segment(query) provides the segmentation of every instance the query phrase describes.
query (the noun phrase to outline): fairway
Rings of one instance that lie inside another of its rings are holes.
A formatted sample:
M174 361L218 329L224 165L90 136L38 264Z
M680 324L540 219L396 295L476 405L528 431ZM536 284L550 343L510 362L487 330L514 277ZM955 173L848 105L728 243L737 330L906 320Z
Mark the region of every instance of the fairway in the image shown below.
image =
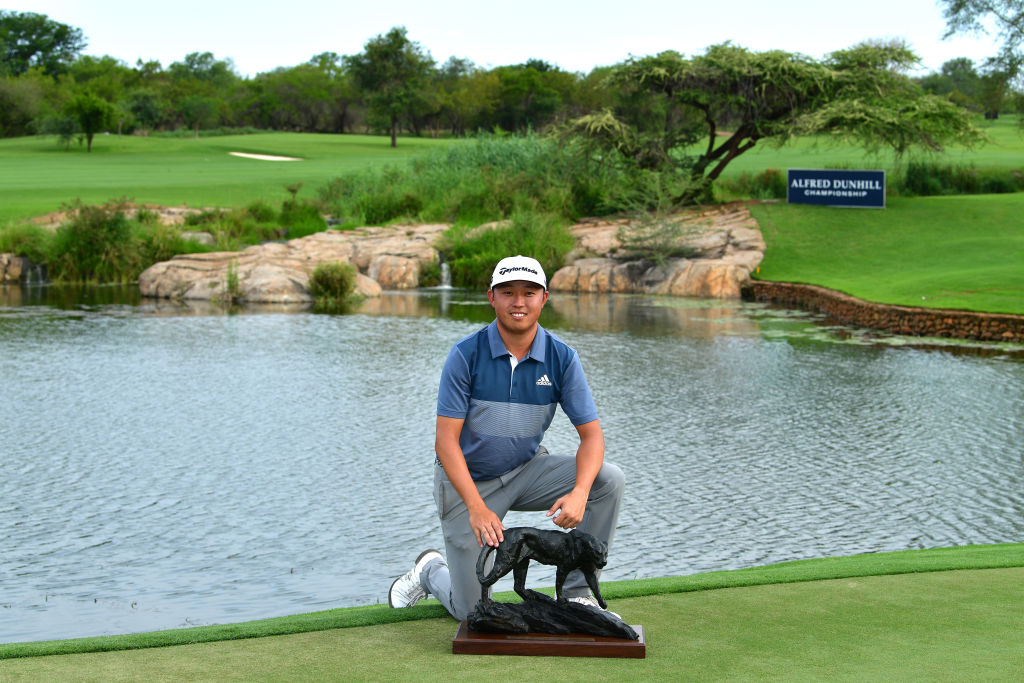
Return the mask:
M383 136L268 133L263 134L186 138L96 136L92 154L74 144L68 151L53 137L26 137L0 141L0 225L56 211L64 204L79 199L92 205L123 197L139 202L171 206L216 207L243 206L261 198L274 205L289 196L284 186L302 182L301 198L312 198L321 187L342 173L385 163L397 162L430 149L447 146L453 141L422 138L402 138L393 150L387 137ZM298 157L301 161L273 161L235 156L229 153Z
M881 169L891 173L894 167L892 150L883 150L879 155L871 155L857 147L824 138L798 138L781 147L774 145L769 141L762 142L730 163L722 176L726 178L745 172L756 174L766 169L817 168ZM973 149L951 147L941 154L911 154L904 162L912 159L940 164L949 164L1021 170L1024 165L1024 139L1018 116L1003 116L994 121L977 119L974 124L988 136L987 142Z

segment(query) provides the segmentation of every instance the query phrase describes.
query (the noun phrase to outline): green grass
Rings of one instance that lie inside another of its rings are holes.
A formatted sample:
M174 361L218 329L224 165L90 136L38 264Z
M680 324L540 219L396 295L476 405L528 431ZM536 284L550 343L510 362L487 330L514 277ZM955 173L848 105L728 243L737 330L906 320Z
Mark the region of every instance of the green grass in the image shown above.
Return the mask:
M779 204L753 206L751 211L760 224L768 248L757 277L766 280L814 284L841 291L866 300L899 305L1024 314L1024 193L1004 195L983 195L905 199L893 198L883 210L847 209Z
M731 162L722 177L734 176L744 172L756 173L772 167L784 171L789 168L853 168L893 170L893 156L890 152L875 156L865 154L861 149L845 144L835 144L825 139L801 138L779 148L763 143ZM1020 169L1024 164L1024 139L1018 116L1003 116L994 121L987 121L979 117L974 123L988 135L990 141L973 149L952 147L943 154L922 156L938 163L963 164L1006 169Z
M387 137L355 135L321 135L285 133L272 133L202 138L177 138L96 136L92 154L74 145L68 152L51 137L30 137L0 140L0 225L52 212L77 198L88 204L99 204L115 198L128 197L136 202L201 207L239 207L260 199L276 204L288 196L283 186L300 182L304 185L299 197L312 198L315 192L341 173L383 163L399 161L426 150L453 144L450 140L403 138L393 150ZM230 156L230 151L300 157L304 161L264 161Z
M646 660L620 660L453 656L450 648L456 625L436 604L395 611L379 605L242 624L96 639L0 645L0 662L2 680L312 680L478 680L485 670L499 672L499 680L535 680L549 677L554 666L566 680L688 680L821 679L862 680L1009 679L1019 674L1024 663L1024 591L1024 543L874 554L794 562L743 570L603 584L606 596L629 623L644 625L647 645Z

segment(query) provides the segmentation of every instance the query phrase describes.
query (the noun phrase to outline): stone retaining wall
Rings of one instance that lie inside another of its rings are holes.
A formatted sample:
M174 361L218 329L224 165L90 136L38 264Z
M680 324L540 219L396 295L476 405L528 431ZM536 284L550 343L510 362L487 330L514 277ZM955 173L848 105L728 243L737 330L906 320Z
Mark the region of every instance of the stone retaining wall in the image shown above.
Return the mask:
M983 313L943 309L931 309L874 303L822 287L802 284L760 281L752 281L743 287L743 297L748 300L777 303L792 307L821 312L843 322L905 335L973 339L987 341L1024 342L1024 316L1007 314Z

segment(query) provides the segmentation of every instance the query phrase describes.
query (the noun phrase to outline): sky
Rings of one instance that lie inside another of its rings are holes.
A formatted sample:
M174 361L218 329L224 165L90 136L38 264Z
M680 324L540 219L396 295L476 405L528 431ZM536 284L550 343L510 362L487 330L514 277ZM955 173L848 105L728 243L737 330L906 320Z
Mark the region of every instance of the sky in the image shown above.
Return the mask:
M284 0L140 2L136 0L38 0L31 2L4 2L4 10L47 14L51 19L81 29L88 44L84 54L113 56L133 66L140 59L168 65L193 52L212 52L217 59L231 59L239 75L249 77L278 68L298 65L321 53L358 54L369 39L403 25L408 35L441 64L454 55L486 68L522 63L531 58L541 59L567 70L580 72L671 49L690 56L703 53L708 46L727 41L757 51L780 49L817 58L868 39L904 38L923 61L920 74L938 70L946 60L965 56L979 63L999 50L992 36L968 36L942 40L946 25L936 0L734 0L726 2L687 2L683 0L517 0L513 2L434 0Z

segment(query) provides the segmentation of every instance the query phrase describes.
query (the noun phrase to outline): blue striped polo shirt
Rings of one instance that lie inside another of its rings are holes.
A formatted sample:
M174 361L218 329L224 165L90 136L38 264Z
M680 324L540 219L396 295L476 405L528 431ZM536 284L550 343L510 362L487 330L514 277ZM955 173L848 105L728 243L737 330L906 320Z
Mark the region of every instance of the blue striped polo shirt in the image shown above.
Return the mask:
M442 371L437 404L437 415L465 420L460 436L460 444L472 477L476 481L492 479L508 472L531 459L535 454L559 404L573 425L578 426L597 419L596 407L576 351L556 336L538 325L537 333L528 355L512 368L510 357L494 321L486 327L462 339L453 346Z

